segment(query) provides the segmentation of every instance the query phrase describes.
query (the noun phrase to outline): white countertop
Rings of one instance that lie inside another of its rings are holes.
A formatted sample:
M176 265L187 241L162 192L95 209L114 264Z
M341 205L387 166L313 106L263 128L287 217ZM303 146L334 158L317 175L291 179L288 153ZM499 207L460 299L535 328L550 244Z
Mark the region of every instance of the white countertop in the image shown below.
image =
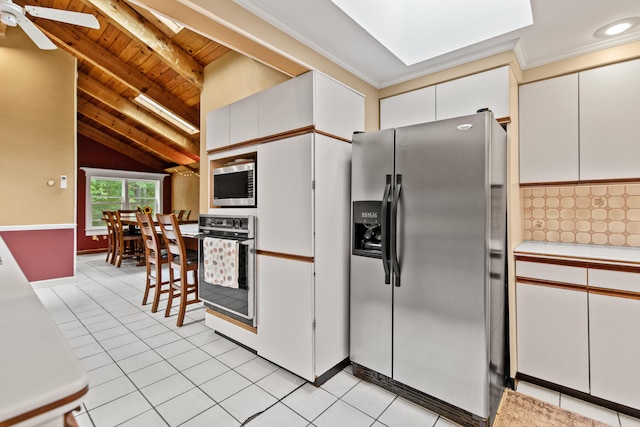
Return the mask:
M36 425L61 416L78 406L88 387L88 376L69 345L31 287L3 240L0 238L0 410L0 424L16 417L29 416L24 425Z
M636 247L615 246L588 244L559 243L554 242L524 241L513 250L516 255L527 255L591 261L591 262L640 265L640 248Z

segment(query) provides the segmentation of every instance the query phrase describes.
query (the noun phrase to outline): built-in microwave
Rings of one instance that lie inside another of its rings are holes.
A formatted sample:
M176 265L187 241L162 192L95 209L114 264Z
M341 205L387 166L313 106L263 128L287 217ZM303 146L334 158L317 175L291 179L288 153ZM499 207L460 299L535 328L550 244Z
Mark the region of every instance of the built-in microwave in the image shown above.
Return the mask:
M212 205L224 207L229 206L256 207L256 184L255 179L256 165L254 161L250 161L234 164L229 164L213 169L213 196Z

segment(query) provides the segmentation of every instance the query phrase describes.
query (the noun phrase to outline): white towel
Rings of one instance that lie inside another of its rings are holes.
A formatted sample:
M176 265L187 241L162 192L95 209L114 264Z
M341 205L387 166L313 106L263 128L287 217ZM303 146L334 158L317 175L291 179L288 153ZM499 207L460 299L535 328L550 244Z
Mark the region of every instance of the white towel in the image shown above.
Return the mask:
M233 288L238 288L238 242L233 240L205 237L203 241L203 246L204 280L208 283Z

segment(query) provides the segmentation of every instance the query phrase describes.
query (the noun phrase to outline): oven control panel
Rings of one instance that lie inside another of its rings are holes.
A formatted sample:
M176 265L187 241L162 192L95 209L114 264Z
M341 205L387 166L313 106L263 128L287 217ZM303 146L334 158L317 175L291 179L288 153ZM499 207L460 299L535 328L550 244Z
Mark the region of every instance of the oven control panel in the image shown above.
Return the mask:
M235 216L229 215L225 216L219 215L209 215L201 214L199 217L199 232L206 234L228 234L226 233L249 235L246 237L252 237L254 232L254 216L250 215L244 216Z

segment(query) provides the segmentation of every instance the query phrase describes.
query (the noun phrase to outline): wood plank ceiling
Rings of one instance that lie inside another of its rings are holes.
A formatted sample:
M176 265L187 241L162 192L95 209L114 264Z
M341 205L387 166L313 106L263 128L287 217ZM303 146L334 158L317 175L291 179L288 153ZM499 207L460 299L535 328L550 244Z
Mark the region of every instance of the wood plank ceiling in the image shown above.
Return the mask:
M132 100L139 94L144 94L173 112L199 129L201 123L199 109L204 67L229 52L228 48L185 28L176 33L151 12L143 8L121 0L13 0L19 6L32 5L94 14L100 23L100 29L96 30L29 16L32 21L60 48L70 53L78 59L78 134L135 159L157 170L163 170L180 165L190 169L197 168L199 160L199 133L191 135L168 123Z

